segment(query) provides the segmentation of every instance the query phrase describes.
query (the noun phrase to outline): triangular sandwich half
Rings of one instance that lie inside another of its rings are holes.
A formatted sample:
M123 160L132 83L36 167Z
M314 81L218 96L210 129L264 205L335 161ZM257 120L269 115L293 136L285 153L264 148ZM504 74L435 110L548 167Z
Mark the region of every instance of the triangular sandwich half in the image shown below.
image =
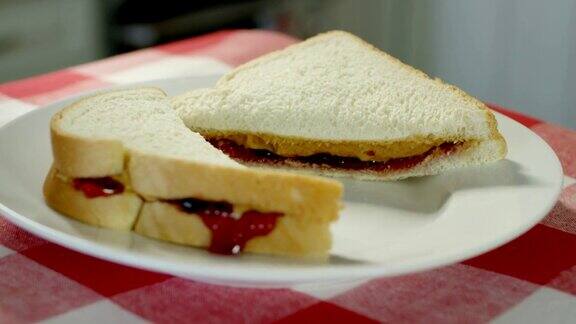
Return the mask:
M392 179L435 174L449 169L483 164L501 159L506 155L506 143L498 130L494 115L483 103L453 86L431 78L422 72L401 62L349 33L336 31L319 35L280 51L269 54L241 66L222 77L214 88L193 90L173 99L173 106L189 128L200 133L214 145L236 160L247 164L289 168L336 176L350 176L366 179Z

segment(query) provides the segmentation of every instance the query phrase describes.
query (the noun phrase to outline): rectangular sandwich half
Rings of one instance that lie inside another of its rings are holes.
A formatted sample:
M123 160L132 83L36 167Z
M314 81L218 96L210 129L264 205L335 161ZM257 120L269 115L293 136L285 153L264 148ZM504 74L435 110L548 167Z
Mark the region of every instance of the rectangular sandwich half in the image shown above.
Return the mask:
M140 88L108 92L84 98L58 112L51 120L51 134L54 162L44 184L44 197L49 206L65 215L95 226L134 231L142 235L171 242L206 248L213 252L224 254L237 254L243 251L268 254L315 257L326 257L331 245L329 225L337 218L342 192L342 184L328 179L248 168L236 162L208 143L202 136L189 130L177 116L162 91L154 88Z
M189 128L200 133L211 143L234 159L245 164L293 169L335 176L350 176L363 179L388 180L435 174L454 168L479 165L502 159L506 153L506 143L498 130L494 115L483 103L460 90L399 61L349 33L336 31L319 35L280 51L269 54L241 66L222 77L213 88L193 90L172 99L173 106Z

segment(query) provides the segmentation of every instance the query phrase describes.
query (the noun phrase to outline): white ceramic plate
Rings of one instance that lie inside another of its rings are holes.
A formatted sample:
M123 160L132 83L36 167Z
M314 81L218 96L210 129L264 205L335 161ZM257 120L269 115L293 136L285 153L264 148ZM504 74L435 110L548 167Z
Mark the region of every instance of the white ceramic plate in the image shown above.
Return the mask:
M234 257L213 255L201 250L148 239L135 234L91 227L59 215L44 204L41 190L43 179L51 163L49 135L49 118L73 98L35 110L0 128L0 214L27 230L46 239L84 253L119 263L214 283L250 286L286 286L301 283L353 280L378 276L390 276L419 271L452 263L480 254L512 240L536 224L551 209L559 194L562 181L560 161L546 143L528 129L507 117L497 114L500 129L510 146L507 159L485 167L467 169L436 176L412 179L396 182L368 182L345 180L345 207L338 222L333 226L334 244L329 262L323 263L249 255ZM172 95L197 87L211 86L219 76L166 80L145 83L160 87Z

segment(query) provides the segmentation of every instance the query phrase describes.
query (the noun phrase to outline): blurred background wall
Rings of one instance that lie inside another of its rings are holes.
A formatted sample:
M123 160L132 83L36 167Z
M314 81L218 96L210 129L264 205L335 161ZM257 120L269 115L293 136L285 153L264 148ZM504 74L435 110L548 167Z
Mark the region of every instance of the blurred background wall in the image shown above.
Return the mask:
M269 0L263 1L222 0L203 1L165 0L161 1L127 0L0 0L0 82L15 79L97 59L103 57L225 28L262 28L279 30L304 38L329 29L344 29L356 34L404 61L460 87L483 100L500 104L576 129L576 0L481 0Z

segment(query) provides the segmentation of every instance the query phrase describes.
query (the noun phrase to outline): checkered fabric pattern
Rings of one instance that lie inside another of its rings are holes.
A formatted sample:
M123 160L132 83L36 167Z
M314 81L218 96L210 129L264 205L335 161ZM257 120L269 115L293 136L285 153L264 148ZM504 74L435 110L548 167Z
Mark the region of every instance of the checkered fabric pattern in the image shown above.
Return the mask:
M548 142L560 158L565 172L565 188L555 207L543 221L519 238L495 250L461 263L426 272L392 278L385 278L342 284L310 285L285 289L254 289L217 286L115 264L78 253L31 235L0 217L0 323L40 321L72 323L193 322L339 322L362 323L379 322L470 323L490 321L499 322L576 323L576 164L576 132L494 106L497 110L528 126ZM0 125L37 107L82 91L112 85L159 78L187 76L220 72L270 51L282 48L297 40L278 33L254 30L250 31L224 31L123 55L92 63L0 85Z

